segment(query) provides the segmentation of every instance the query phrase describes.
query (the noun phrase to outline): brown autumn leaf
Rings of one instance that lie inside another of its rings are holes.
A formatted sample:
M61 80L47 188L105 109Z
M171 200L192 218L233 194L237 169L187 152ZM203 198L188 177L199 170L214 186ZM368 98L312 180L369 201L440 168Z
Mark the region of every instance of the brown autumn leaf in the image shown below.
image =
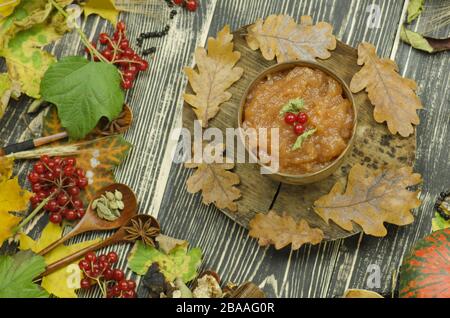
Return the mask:
M418 207L421 201L417 198L419 191L411 191L406 188L419 184L422 180L420 174L413 173L411 166L386 170L373 171L358 164L353 167L349 173L346 187L340 182L336 183L329 194L323 196L314 203L314 210L328 223L330 219L347 231L352 231L354 222L361 226L365 233L373 236L382 237L386 235L387 231L383 223L385 222L401 226L411 223L415 220L410 210Z
M223 154L223 145L218 145L216 149L218 151L222 150L218 157L223 163L205 163L212 161L208 161L203 158L201 162L189 162L185 164L185 168L197 168L196 172L191 176L188 179L186 183L188 192L193 194L202 191L202 202L207 205L213 203L217 208L222 209L226 208L233 212L237 211L237 205L235 201L241 197L241 191L234 185L238 185L240 182L239 176L229 170L234 169L234 163L226 163ZM209 147L212 145L208 145L205 147Z
M371 43L361 43L358 47L358 65L365 65L353 77L350 84L350 88L353 93L357 93L365 89L371 102L374 106L374 118L379 123L387 122L388 129L394 135L398 133L405 138L410 135L415 131L413 125L418 125L420 120L417 114L417 110L422 108L421 101L415 92L417 88L416 82L410 79L402 77L398 72L398 66L394 61L384 58L379 58L376 53L376 49Z
M331 56L329 50L334 50L336 47L336 40L332 32L332 27L329 23L323 22L319 22L314 26L310 16L302 16L300 24L297 24L293 18L287 15L270 15L265 21L262 19L257 20L255 24L249 26L247 30L248 34L246 38L249 47L253 50L260 49L265 60L272 60L276 57L278 63L299 59L313 61L317 58L326 59Z
M227 24L218 34L216 39L212 37L208 39L208 51L201 47L198 47L195 52L195 57L198 71L188 67L184 69L189 81L191 87L195 94L184 94L184 99L188 104L192 106L197 118L201 121L202 127L208 127L208 121L218 113L220 105L230 99L232 94L226 90L234 83L242 77L243 73L243 69L235 66L241 55L238 51L233 51L233 36L230 32L230 28Z
M315 228L311 228L306 220L302 219L297 223L295 221L292 217L286 214L282 216L278 215L275 211L269 211L268 214L257 213L254 218L250 221L249 226L250 229L249 234L250 236L258 239L258 243L262 246L273 244L277 250L283 248L292 243L292 249L295 250L299 249L303 244L310 243L315 245L321 242L324 237L322 230Z

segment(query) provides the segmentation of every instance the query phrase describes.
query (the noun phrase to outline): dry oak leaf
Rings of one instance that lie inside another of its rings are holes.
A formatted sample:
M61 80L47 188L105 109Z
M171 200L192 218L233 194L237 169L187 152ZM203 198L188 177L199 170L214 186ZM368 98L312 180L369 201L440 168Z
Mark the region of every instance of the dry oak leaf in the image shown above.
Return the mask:
M186 183L188 192L193 194L202 191L202 202L207 205L213 203L217 208L222 209L226 208L233 212L237 211L237 203L235 201L241 197L241 191L234 186L240 184L240 179L238 175L228 170L234 169L234 163L226 163L221 152L216 161L212 163L206 163L204 160L199 163L193 162L184 163L186 168L197 168L196 172L191 176L188 179ZM221 149L223 150L225 146L221 145ZM215 151L220 151L217 147ZM224 162L222 163L215 163L217 162ZM205 146L209 147L210 145Z
M297 223L292 217L286 214L282 216L278 215L275 211L269 211L268 214L257 213L253 219L249 222L249 236L257 238L259 245L264 246L271 244L273 244L277 250L281 249L292 243L292 250L296 250L306 243L317 244L323 240L324 236L322 230L315 228L311 228L306 220L302 219Z
M314 203L314 210L328 223L330 219L347 231L352 231L354 222L361 226L365 233L373 236L382 237L386 235L387 231L383 223L385 222L401 226L411 223L415 220L410 210L418 207L421 202L418 198L419 191L411 191L406 188L419 184L422 180L420 174L413 173L411 166L386 170L374 171L360 165L355 165L349 173L346 187L340 182L336 183L329 194L323 196Z
M270 15L265 21L262 19L257 20L255 24L249 26L247 30L248 34L246 38L247 43L252 50L260 49L265 60L272 60L276 57L278 63L295 60L304 60L315 61L316 58L326 59L331 56L330 50L336 49L336 39L332 33L332 27L329 23L323 22L319 22L314 26L310 16L302 16L300 24L297 24L293 18L287 15Z
M234 83L242 77L244 70L239 67L234 67L242 55L238 52L233 50L233 36L230 32L230 28L227 24L218 34L216 39L212 38L208 38L208 51L201 47L198 47L195 52L195 56L198 72L192 68L186 67L184 70L188 78L191 87L195 94L184 94L184 98L185 102L192 106L196 115L203 127L208 127L208 121L218 113L220 105L230 99L232 94L226 90Z
M368 96L371 102L374 106L374 118L379 123L387 122L388 129L394 135L398 133L405 138L410 135L415 131L413 125L418 125L420 120L417 114L417 110L422 108L421 101L415 92L417 88L416 82L410 79L404 78L398 73L398 67L396 63L389 59L382 59L377 56L375 47L369 43L361 43L358 47L358 65L365 65L353 77L350 84L350 88L353 93L357 93L364 89L368 92Z

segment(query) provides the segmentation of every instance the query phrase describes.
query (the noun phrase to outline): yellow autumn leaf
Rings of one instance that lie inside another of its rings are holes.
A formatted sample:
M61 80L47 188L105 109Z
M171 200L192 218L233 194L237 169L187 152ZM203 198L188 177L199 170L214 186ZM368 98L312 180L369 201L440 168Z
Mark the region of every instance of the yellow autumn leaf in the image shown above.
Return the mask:
M80 287L78 286L74 287L70 286L71 279L74 275L74 272L68 269L71 264L58 270L51 274L44 277L41 286L51 294L60 298L76 298L77 296L75 292ZM24 250L30 249L37 253L61 237L62 233L62 228L58 225L51 223L49 223L44 229L39 239L36 241L21 232L20 237L20 242L19 249ZM102 240L100 239L93 240L71 245L62 245L56 248L44 256L46 264L48 265L93 244L97 243ZM73 268L79 271L77 265ZM73 264L77 264L78 260L72 263Z
M117 21L118 15L118 10L115 6L112 0L88 0L84 7L84 11L85 17L87 17L92 14L96 14L103 18L108 20L115 25Z
M1 2L0 5L0 20L12 14L15 8L20 2L20 0L6 0Z
M18 182L18 178L16 177L11 179L13 164L13 160L9 158L0 157L0 235L0 245L8 238L13 235L13 228L18 225L22 218L11 214L10 212L16 212L24 210L27 208L31 193L21 188Z

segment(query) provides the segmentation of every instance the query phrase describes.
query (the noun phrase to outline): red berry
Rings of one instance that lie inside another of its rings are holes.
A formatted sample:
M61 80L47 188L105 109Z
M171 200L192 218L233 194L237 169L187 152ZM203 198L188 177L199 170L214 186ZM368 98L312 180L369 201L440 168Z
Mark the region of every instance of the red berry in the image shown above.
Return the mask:
M123 298L135 298L136 296L136 295L135 291L131 290L127 290L129 291L125 291L122 295Z
M69 166L75 166L76 164L76 158L68 158L66 159L65 160L65 164Z
M107 256L108 261L113 264L114 263L116 263L118 261L118 257L117 253L113 252L109 252Z
M119 289L123 291L127 291L128 289L128 284L126 280L123 280L119 281L117 285L118 285Z
M75 174L75 170L76 170L74 166L70 165L69 165L64 168L64 174L69 177L74 175Z
M298 113L297 116L296 121L297 121L301 124L305 124L308 120L308 115L306 113L302 112Z
M113 270L109 269L111 268L106 268L104 272L103 273L104 278L107 280L112 280L113 278Z
M129 291L130 290L134 290L136 288L136 284L135 281L131 280L128 280L127 282L128 286Z
M57 202L54 200L50 200L45 206L45 208L46 210L51 212L55 212L57 211L59 207Z
M143 60L140 60L138 65L138 69L141 71L143 71L147 70L149 65L147 61Z
M62 206L66 205L69 200L69 198L66 194L62 193L58 195L57 199L57 203L61 206Z
M56 179L57 176L53 172L49 171L51 172L47 172L45 175L45 179L50 180L52 181Z
M196 11L198 6L197 1L193 0L188 0L186 3L186 9L192 12Z
M53 160L56 166L61 165L63 161L62 158L58 157L54 157L54 158Z
M80 177L77 182L77 186L81 189L83 189L88 185L88 181L87 178L84 177Z
M102 51L101 54L109 61L111 61L113 57L113 53L110 49L106 49Z
M72 221L77 219L77 213L73 210L65 210L64 212L64 216L67 220Z
M80 282L80 287L84 289L89 289L91 286L90 279L88 278L83 278Z
M139 70L137 66L133 65L131 65L128 67L128 71L129 71L135 74L138 73Z
M41 201L47 198L48 195L47 194L45 191L41 190L42 191L36 192L36 194Z
M123 271L119 269L115 269L113 272L113 279L117 281L122 281L120 280L124 279L124 275Z
M291 125L292 124L296 121L296 115L294 113L288 112L285 115L284 120L286 123Z
M38 205L36 204L40 203L40 200L38 196L36 195L35 195L30 198L30 202L34 205Z
M96 260L96 254L94 252L90 252L85 255L85 260L89 262L95 262Z
M76 196L80 194L80 189L78 187L74 186L69 188L68 189L67 191L70 195L75 196Z
M128 79L124 79L121 83L122 88L126 90L131 89L132 87L132 81Z
M79 219L83 218L85 214L85 210L83 208L80 208L76 209L77 216Z
M119 45L119 47L121 50L125 50L129 49L129 41L125 39L121 41Z
M126 59L130 59L130 61L133 57L135 53L134 50L129 47L128 47L124 49L123 48L124 52L122 53L122 57Z
M42 186L41 183L36 183L32 184L32 191L34 192L38 192L42 190Z
M173 0L173 3L176 5L180 5L184 4L184 1L186 0Z
M114 285L111 291L114 296L119 296L121 292L118 286L116 285Z
M125 23L123 21L119 21L116 26L116 29L121 32L125 31Z
M108 43L108 41L109 37L107 33L100 33L99 38L99 42L104 45Z
M80 168L77 168L76 171L76 175L80 176L78 177L83 177L85 176L85 172Z
M57 213L51 213L49 217L49 221L55 224L57 224L61 223L62 219L62 218L61 214Z
M41 163L39 162L35 164L33 170L37 173L39 174L44 173L45 169L45 166Z
M90 267L90 263L84 259L82 259L78 264L80 269L83 270L88 270Z
M135 77L136 74L129 71L125 71L123 74L124 80L128 80L133 81Z
M39 182L40 176L39 178L39 174L35 172L31 172L28 176L29 181L33 184Z
M54 167L53 172L54 172L56 176L60 176L62 172L62 169L60 165L58 165Z
M72 198L72 203L73 207L78 209L83 207L83 203L80 199L76 199Z
M43 155L40 157L40 161L46 164L49 162L50 158L48 155Z
M295 134L299 135L303 134L305 130L305 126L302 124L298 123L294 125L294 130Z
M101 255L99 255L98 258L97 257L99 263L107 261L107 256L103 254Z

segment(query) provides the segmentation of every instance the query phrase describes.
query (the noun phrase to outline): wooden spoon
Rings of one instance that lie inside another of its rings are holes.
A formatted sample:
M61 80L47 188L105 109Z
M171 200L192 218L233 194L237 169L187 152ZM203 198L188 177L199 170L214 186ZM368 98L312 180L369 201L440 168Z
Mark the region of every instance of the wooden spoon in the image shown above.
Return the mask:
M132 190L127 185L116 183L105 187L98 191L96 195L89 205L84 216L71 232L61 238L45 248L38 253L40 255L44 255L51 251L58 246L76 235L90 231L101 231L117 229L127 223L129 219L137 214L137 200ZM115 189L121 192L123 196L124 208L121 212L121 216L117 219L113 221L108 221L100 218L92 207L92 202L107 191L114 193Z
M90 252L95 251L104 247L114 244L122 242L135 242L135 240L126 238L129 236L127 231L125 228L132 225L132 220L138 221L139 219L144 223L151 220L153 226L159 228L159 224L156 219L149 215L135 215L128 220L117 232L110 237L103 241L92 245L78 251L73 254L69 255L62 259L51 264L46 267L46 271L37 277L40 278L46 276L61 268L66 266L71 263L81 258L86 254Z

